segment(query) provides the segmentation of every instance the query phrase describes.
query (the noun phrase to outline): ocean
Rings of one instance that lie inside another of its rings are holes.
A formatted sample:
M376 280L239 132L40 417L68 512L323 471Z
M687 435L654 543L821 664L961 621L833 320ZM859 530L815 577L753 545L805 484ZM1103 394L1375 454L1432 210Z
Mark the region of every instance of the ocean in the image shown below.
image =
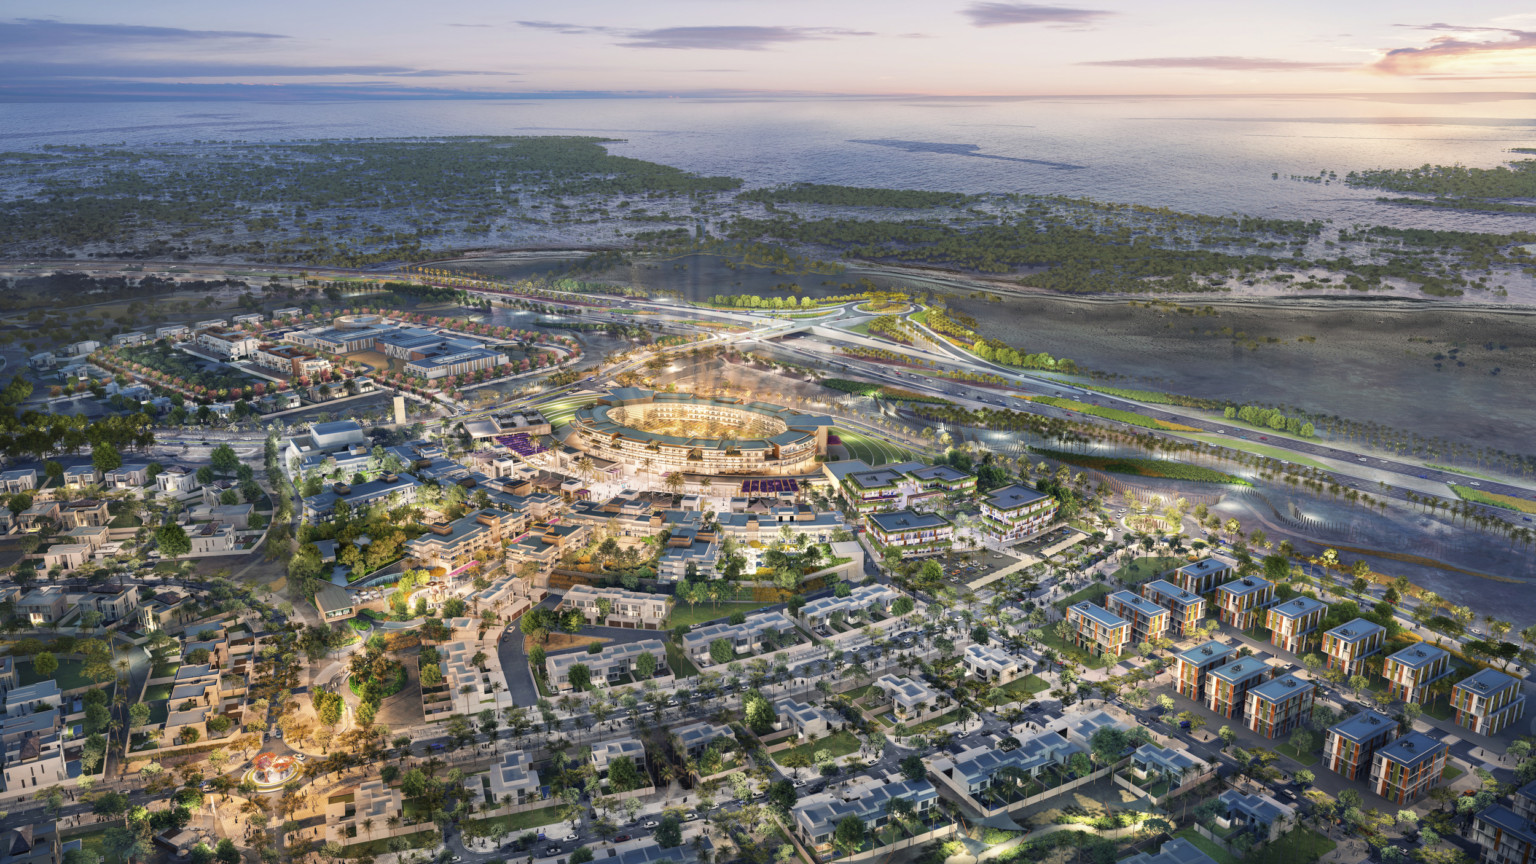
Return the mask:
M743 177L751 186L803 182L940 190L1080 196L1216 215L1238 213L1267 217L1492 232L1536 229L1533 216L1431 210L1379 203L1377 191L1286 179L1366 168L1451 164L1491 167L1517 157L1509 148L1536 145L1530 96L1487 97L1476 98L1070 98L1005 101L946 99L837 100L593 99L474 101L0 103L0 150L32 150L45 145L468 135L592 135L623 139L614 152L703 173Z

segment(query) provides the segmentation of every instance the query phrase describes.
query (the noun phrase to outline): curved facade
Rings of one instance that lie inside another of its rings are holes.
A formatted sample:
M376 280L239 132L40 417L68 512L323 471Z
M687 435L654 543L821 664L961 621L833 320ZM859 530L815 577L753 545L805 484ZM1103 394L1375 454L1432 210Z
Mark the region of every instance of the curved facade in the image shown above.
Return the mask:
M691 394L661 393L633 388L619 388L572 416L572 444L593 455L640 469L649 459L649 471L717 475L800 474L817 470L816 456L825 454L830 417L800 414L779 406L698 397Z

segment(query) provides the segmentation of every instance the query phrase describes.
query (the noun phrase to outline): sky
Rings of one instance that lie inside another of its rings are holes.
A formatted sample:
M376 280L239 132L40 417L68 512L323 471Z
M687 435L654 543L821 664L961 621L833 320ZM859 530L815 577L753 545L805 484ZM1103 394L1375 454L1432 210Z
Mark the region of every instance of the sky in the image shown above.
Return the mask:
M511 95L753 95L1036 97L1042 96L1536 92L1536 9L1530 2L1383 0L1137 0L1048 0L1039 4L1006 0L644 0L262 0L246 3L175 0L10 0L0 7L0 100L206 97L211 96L453 98Z

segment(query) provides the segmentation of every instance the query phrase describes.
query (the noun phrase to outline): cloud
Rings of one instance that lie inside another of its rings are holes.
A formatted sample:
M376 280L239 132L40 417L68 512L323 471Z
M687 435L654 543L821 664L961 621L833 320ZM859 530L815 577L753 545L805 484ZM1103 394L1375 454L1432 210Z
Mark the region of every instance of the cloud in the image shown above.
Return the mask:
M1399 24L1421 30L1467 34L1485 34L1488 38L1480 40L1450 36L1433 37L1427 46L1390 49L1373 65L1375 70L1389 75L1424 76L1461 73L1478 74L1484 77L1532 77L1536 72L1536 31L1501 28L1485 28L1435 24L1418 26ZM1495 68L1512 63L1516 68Z
M672 49L733 50L765 50L776 45L830 39L851 36L873 36L872 32L830 28L814 28L767 26L694 26L690 27L672 27L629 32L619 44L624 47Z
M1095 61L1087 61L1077 64L1089 66L1173 69L1200 69L1226 71L1283 71L1338 70L1356 68L1348 64L1329 63L1235 56L1204 56L1200 57L1161 57Z
M188 30L180 28L132 25L68 23L43 19L12 19L0 21L0 50L12 51L29 50L48 50L80 46L121 48L141 44L189 43L228 40L282 40L290 38L284 35L243 31Z
M567 35L573 35L593 33L604 33L613 32L613 28L593 25L583 25L557 22L530 20L522 20L515 22L518 26L549 31Z
M1069 25L1089 25L1098 19L1116 14L1108 11L1044 5L1028 3L990 2L976 2L961 12L970 19L972 25L981 28L1022 24Z
M228 79L279 77L344 77L367 76L402 77L439 77L518 74L476 70L426 69L403 66L377 65L327 65L202 62L198 61L167 60L163 61L111 61L91 63L67 62L56 63L17 61L0 61L0 79L23 81L96 79L100 80L221 78Z

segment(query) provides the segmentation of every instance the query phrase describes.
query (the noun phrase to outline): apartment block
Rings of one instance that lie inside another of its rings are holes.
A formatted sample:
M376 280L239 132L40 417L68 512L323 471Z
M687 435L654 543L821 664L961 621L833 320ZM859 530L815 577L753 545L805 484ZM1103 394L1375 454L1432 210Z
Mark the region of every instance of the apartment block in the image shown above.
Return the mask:
M1491 669L1485 669L1457 683L1452 690L1452 704L1456 711L1455 723L1479 734L1492 736L1523 716L1525 699L1518 680L1504 673Z
M1207 693L1207 676L1210 671L1228 664L1235 658L1235 650L1233 646L1214 641L1208 642L1182 652L1175 657L1175 667L1176 689L1178 693L1196 701L1205 701Z
M428 525L428 532L405 543L406 552L420 567L430 570L440 569L451 577L473 564L484 564L502 559L503 544L511 541L527 529L529 520L526 514L484 507L451 522Z
M1130 645L1132 624L1102 607L1084 601L1068 608L1066 619L1073 632L1074 644L1091 654L1101 656L1120 657Z
M1246 695L1245 720L1249 729L1267 738L1274 739L1284 737L1310 719L1315 693L1315 685L1291 673L1285 674L1251 688Z
M1019 485L1010 485L986 494L981 500L982 530L992 540L1005 544L1019 541L1039 533L1051 525L1056 515L1057 505L1053 497Z
M1439 785L1446 766L1448 750L1447 745L1419 732L1410 733L1377 749L1374 753L1370 778L1370 791L1392 803L1400 805L1409 804Z
M1317 638L1315 634L1327 612L1328 605L1309 596L1299 596L1273 605L1265 611L1265 627L1270 630L1270 643L1289 652L1300 655L1307 652Z
M1204 598L1165 580L1156 580L1142 585L1142 596L1151 601L1169 610L1169 632L1173 638L1195 636L1206 613L1206 602Z
M1269 680L1272 670L1266 658L1258 655L1252 655L1235 660L1208 672L1206 678L1206 704L1212 711L1225 718L1239 719L1247 705L1247 695L1249 690Z
M1398 724L1390 718L1374 710L1364 710L1359 713L1334 725L1327 730L1324 747L1324 760L1327 768L1349 780L1365 780L1369 775L1375 751L1395 738Z
M918 513L911 510L900 510L886 513L873 513L868 518L870 534L881 546L900 549L904 556L939 554L950 548L953 540L953 527L949 521L936 514Z
M225 360L239 360L251 357L255 354L260 343L258 338L251 334L226 328L221 326L213 326L198 331L195 342L198 347Z
M292 345L261 344L254 353L253 360L257 365L293 378L313 378L333 367L329 361L314 354Z
M1378 624L1362 618L1356 618L1323 634L1322 649L1329 669L1340 668L1349 676L1362 674L1365 660L1381 651L1385 644L1386 630Z
M1137 645L1159 639L1164 636L1169 628L1170 614L1169 610L1158 604L1127 590L1112 593L1106 597L1106 608L1112 613L1131 623L1131 642Z
M1174 571L1169 580L1183 589L1192 593L1202 595L1211 595L1219 585L1231 578L1233 572L1232 564L1219 558L1209 557L1181 566Z
M1216 587L1216 603L1219 620L1238 629L1247 630L1262 622L1264 610L1274 602L1275 585L1262 577L1250 576L1228 582Z
M1417 643L1385 657L1382 673L1388 684L1389 695L1406 702L1422 703L1427 695L1428 686L1451 674L1450 655L1444 649L1424 643Z
M1501 804L1494 804L1474 816L1470 839L1483 849L1481 860L1485 864L1529 864L1536 859L1536 826L1528 816L1524 816Z

